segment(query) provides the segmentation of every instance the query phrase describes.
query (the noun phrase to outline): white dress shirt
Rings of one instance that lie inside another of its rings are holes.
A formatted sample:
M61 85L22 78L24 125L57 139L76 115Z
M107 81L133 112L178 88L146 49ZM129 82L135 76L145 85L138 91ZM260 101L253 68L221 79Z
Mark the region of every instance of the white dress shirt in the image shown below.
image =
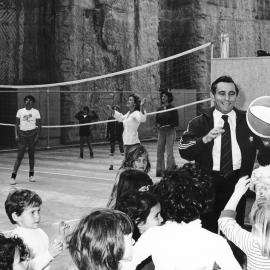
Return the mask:
M129 112L124 115L118 111L114 111L114 113L113 117L119 122L123 122L124 129L123 134L123 141L124 145L131 145L135 144L140 143L140 141L138 135L138 128L141 122L145 122L146 120L146 114L145 110L143 115L142 112L136 110L131 113Z
M230 126L231 136L232 154L233 170L237 170L240 169L241 165L241 159L242 161L241 153L236 137L236 114L234 110L231 111L231 112L227 114L228 116L228 122ZM221 133L214 141L214 145L212 150L213 164L213 170L216 171L220 171L220 167L221 145ZM223 114L217 110L215 109L213 113L214 123L214 127L223 127L225 121L221 118Z

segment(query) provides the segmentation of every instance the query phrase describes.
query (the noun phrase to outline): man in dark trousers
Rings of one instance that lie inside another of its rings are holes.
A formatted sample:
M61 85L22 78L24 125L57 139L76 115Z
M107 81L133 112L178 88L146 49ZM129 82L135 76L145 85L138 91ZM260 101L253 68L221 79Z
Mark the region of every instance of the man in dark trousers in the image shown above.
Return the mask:
M175 140L176 136L176 130L175 130L178 125L178 114L176 109L171 111L167 111L156 115L156 124L158 132L157 152L156 175L157 177L161 177L165 169L172 169L176 167L176 165L173 150ZM173 100L173 96L171 92L165 91L160 92L160 97L161 105L157 111L161 111L174 108L175 107L171 104ZM167 153L166 168L165 165L164 155L165 153L165 147Z
M263 152L268 151L259 137L252 133L247 124L245 111L241 111L235 108L235 104L238 96L239 90L236 84L230 76L221 76L212 83L211 88L211 93L213 96L214 106L207 111L191 120L188 125L187 129L180 140L179 148L179 152L182 158L200 163L201 167L211 172L213 177L214 193L214 205L212 210L201 217L203 227L213 232L218 232L218 226L217 221L222 210L232 194L234 190L235 185L239 178L245 175L251 175L255 161L257 149L261 157L261 162L267 162L270 157ZM237 220L240 225L244 224L246 198L244 196L238 205L237 210Z
M79 134L80 138L80 158L83 158L84 156L84 146L85 142L86 142L89 148L90 154L90 158L92 158L94 157L93 150L91 143L92 138L91 137L91 132L90 125L83 125L85 126L80 126ZM98 119L98 117L95 111L91 111L90 113L90 110L88 106L84 106L86 107L83 107L83 111L79 111L75 116L76 119L78 119L80 124L83 124L90 123Z
M124 151L123 142L122 136L124 128L123 127L123 123L121 122L115 121L113 122L109 122L107 125L107 139L109 139L110 143L110 165L109 170L113 170L113 158L115 150L115 146L116 142L118 142L121 155L124 155ZM111 108L119 112L120 108L118 105L116 105ZM111 116L107 119L109 120L113 120L116 119L112 116Z

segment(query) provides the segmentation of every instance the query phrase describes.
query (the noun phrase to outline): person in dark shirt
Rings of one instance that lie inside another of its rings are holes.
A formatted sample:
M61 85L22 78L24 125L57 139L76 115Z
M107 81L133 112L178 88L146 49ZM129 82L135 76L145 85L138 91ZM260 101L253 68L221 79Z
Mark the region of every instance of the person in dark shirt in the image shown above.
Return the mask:
M156 124L158 131L157 155L156 174L157 178L161 176L165 169L165 161L164 159L165 147L166 145L167 157L167 164L166 169L172 169L176 167L173 151L173 148L176 136L176 132L174 128L178 126L178 117L177 110L174 110L166 112L156 114ZM175 107L171 103L173 100L173 94L167 91L162 91L160 94L161 105L157 111L160 111L170 109Z
M124 123L115 121L116 122L109 122L107 125L107 139L109 139L110 143L110 165L109 170L113 170L113 158L115 150L115 146L116 142L118 142L121 155L124 155L124 151L123 142L122 136L124 128L123 129L123 124ZM118 111L119 113L120 108L118 105L114 105L112 109ZM114 120L114 118L115 117L111 116L107 119L110 120Z
M80 126L79 132L80 140L80 158L83 158L84 145L85 143L86 142L89 148L90 154L90 158L92 158L94 157L93 150L91 143L91 130L89 125L83 125L85 126ZM88 106L84 106L86 107L83 107L83 111L79 111L75 116L76 119L78 119L80 124L84 124L92 122L98 119L98 117L95 111L91 111L90 113L90 110Z

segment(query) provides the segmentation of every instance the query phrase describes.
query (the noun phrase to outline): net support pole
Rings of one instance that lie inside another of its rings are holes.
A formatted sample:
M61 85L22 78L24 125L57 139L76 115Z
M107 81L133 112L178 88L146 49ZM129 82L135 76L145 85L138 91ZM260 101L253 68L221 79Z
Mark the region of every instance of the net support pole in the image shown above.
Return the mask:
M212 43L211 46L211 59L213 59L214 47L214 43Z
M50 96L50 92L49 88L47 88L46 95L46 101L47 109L46 107L47 113L47 126L51 125L50 124L50 99L49 94ZM47 147L45 148L50 149L50 128L47 128Z

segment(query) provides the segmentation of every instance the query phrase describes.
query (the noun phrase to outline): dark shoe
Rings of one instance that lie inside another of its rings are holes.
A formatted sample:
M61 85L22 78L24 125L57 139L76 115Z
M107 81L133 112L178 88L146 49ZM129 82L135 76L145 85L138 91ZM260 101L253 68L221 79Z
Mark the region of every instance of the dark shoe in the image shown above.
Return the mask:
M110 165L109 170L113 170L113 165Z
M90 153L90 158L94 158L94 154L92 153Z
M80 153L80 158L84 159L83 158L83 153Z

